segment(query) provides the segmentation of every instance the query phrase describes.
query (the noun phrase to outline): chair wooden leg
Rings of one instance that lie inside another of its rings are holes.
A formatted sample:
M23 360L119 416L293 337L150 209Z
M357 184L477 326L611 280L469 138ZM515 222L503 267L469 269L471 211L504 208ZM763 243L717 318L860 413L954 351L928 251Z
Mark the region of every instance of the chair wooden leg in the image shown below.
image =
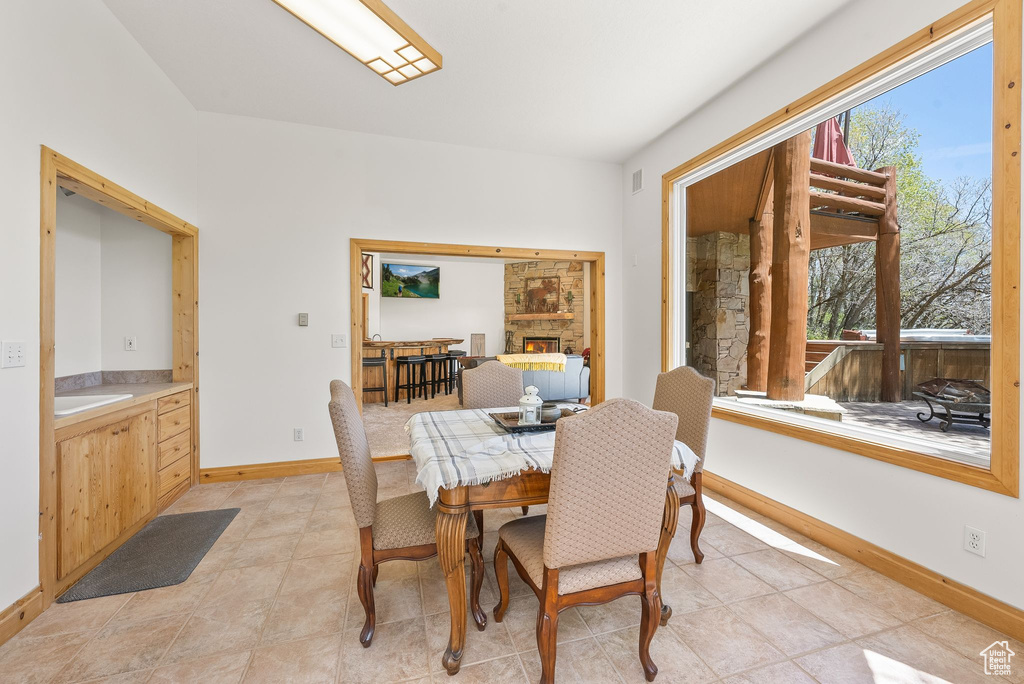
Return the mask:
M376 567L373 562L372 533L372 527L360 528L360 562L357 580L357 592L366 616L365 622L359 638L363 648L370 646L373 638L375 627L374 587L376 575Z
M372 575L372 584L375 588L380 568L379 564L373 566Z
M690 543L696 564L702 563L705 555L700 551L698 543L700 535L705 523L706 516L706 512L702 497L702 493L701 480L702 474L698 472L694 474L692 483L695 490L695 501L692 507L692 519L690 535Z
M522 506L522 512L524 516L528 514L529 508L529 506Z
M482 631L486 628L487 620L486 615L480 606L479 600L484 574L484 566L479 538L475 538L467 541L468 549L471 561L471 582L470 607L478 630Z
M661 594L661 581L668 552L676 530L680 505L678 495L674 486L674 481L670 479L667 489L662 527L657 554L657 583L659 595ZM660 624L665 627L672 616L672 608L666 604L662 603L661 610Z
M357 587L357 592L365 613L365 622L360 634L359 639L363 647L370 647L375 629L375 615L374 594L372 578L373 570L360 563Z
M481 554L484 547L483 541L484 535L484 510L475 510L472 512L477 526L478 534L477 540Z
M644 576L644 592L642 596L642 615L639 640L639 657L645 673L646 681L653 682L659 670L650 657L650 645L659 623L661 611L661 603L657 585L657 562L654 554L646 553L640 555L640 561Z
M503 541L499 538L495 549L494 560L494 570L499 593L499 600L492 611L496 622L501 623L508 607L509 601L508 556Z
M537 635L538 647L542 665L541 684L553 684L555 680L555 673L558 614L558 595L557 590L558 570L545 567L540 610L538 614Z
M641 553L640 558L640 566L643 572L643 594L640 598L641 613L640 620L640 663L643 667L644 676L648 682L653 682L657 674L657 668L650 656L650 643L654 636L662 609L662 599L657 587L657 560L654 553Z

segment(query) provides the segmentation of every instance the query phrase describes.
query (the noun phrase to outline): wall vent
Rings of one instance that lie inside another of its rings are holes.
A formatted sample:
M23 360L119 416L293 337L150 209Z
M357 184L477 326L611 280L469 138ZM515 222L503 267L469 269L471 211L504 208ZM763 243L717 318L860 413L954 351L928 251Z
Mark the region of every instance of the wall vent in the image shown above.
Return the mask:
M643 190L643 170L642 168L633 172L632 179L632 193L634 195Z

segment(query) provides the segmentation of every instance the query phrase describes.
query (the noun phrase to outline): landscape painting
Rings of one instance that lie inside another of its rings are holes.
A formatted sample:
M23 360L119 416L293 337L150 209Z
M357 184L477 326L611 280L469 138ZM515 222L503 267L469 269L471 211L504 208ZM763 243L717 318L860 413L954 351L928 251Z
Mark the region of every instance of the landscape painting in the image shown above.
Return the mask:
M381 292L383 297L419 298L434 299L439 299L439 267L418 265L382 263Z

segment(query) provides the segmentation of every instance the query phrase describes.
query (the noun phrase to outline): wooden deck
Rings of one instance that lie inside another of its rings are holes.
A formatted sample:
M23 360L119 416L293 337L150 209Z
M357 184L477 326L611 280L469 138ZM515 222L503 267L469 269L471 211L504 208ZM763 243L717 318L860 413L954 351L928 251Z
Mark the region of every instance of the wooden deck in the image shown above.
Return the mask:
M974 425L955 424L945 433L940 430L936 419L926 424L917 419L918 412L928 413L928 406L922 401L915 400L896 403L872 402L841 402L841 406L849 412L843 418L843 423L857 425L896 432L902 436L929 441L938 446L963 450L977 458L988 459L991 447L991 433L989 429Z

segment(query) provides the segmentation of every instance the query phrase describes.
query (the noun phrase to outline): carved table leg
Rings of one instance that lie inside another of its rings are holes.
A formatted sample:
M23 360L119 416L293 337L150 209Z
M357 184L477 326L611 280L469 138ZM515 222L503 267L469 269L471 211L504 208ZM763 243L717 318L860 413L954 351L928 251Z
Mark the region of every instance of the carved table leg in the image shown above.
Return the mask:
M450 676L459 672L466 636L466 620L465 537L468 508L465 504L466 492L464 487L453 490L442 490L442 499L438 504L438 514L436 520L436 534L439 563L445 577L449 601L451 629L449 643L441 662Z
M672 614L672 609L664 601L664 596L661 591L662 574L668 551L677 527L679 507L679 498L674 486L674 474L668 482L662 528L657 553L657 590L662 602L660 624L663 626L667 624Z

